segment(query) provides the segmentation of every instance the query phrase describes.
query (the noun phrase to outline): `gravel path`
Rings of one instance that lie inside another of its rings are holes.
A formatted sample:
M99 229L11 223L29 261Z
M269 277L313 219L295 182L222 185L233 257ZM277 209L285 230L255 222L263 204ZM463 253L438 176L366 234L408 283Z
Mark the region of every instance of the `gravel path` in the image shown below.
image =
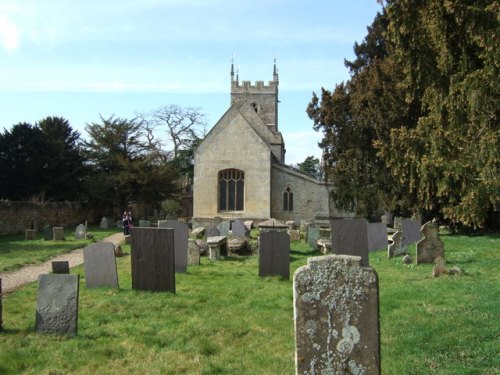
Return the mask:
M83 249L77 249L65 254L62 254L46 262L40 264L25 266L18 270L12 272L0 273L0 277L2 280L2 293L10 293L24 285L38 280L40 275L50 273L52 272L52 261L68 261L70 269L83 263ZM101 242L123 243L124 239L123 233L117 233L105 238Z

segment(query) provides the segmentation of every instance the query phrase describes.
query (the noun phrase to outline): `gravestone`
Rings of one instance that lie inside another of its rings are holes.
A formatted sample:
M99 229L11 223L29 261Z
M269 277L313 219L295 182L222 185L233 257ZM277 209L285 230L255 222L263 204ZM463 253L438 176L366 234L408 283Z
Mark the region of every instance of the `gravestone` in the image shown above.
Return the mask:
M270 219L265 221L258 224L258 228L260 229L260 233L266 232L269 231L281 231L286 233L288 231L288 227L285 223L280 221L273 218Z
M44 240L52 240L53 238L53 229L50 225L46 225L43 227L44 235Z
M236 237L247 237L249 234L249 232L243 221L237 219L233 222L232 227L232 235Z
M77 334L78 308L79 286L79 275L48 274L40 276L37 297L35 331L41 333L49 333L73 335Z
M361 374L365 375L380 374L379 304L378 293L378 278L376 272L370 267L362 267L360 257L343 255L329 255L325 256L309 258L307 265L299 268L294 275L294 314L296 350L295 360L296 374Z
M420 231L421 226L421 222L416 220L410 219L403 219L401 224L403 235L403 245L408 245L419 241L422 237Z
M290 231L295 229L295 221L291 220L290 221L286 221L285 223L288 227L289 232Z
M220 236L220 232L218 228L214 226L210 226L206 229L205 233L207 238L211 237L215 237Z
M433 222L428 222L421 227L421 233L423 237L416 245L416 264L427 263L433 263L437 257L442 257L440 258L445 259L444 252L444 245L439 237L437 224L436 226Z
M170 228L174 229L174 235L175 269L176 272L183 273L187 271L188 246L189 230L188 226L184 223L172 220L168 220L157 223L159 228Z
M36 240L37 232L36 230L32 229L26 229L25 232L25 240Z
M230 222L228 221L223 221L217 225L217 229L219 230L220 236L227 236L229 235L230 227Z
M139 227L148 228L151 226L151 222L148 220L139 220Z
M403 218L401 217L395 216L394 219L393 228L400 231L402 230L402 224Z
M68 274L70 273L69 262L67 261L53 261L51 262L52 268L52 273L55 274Z
M85 239L86 237L86 229L84 224L80 224L76 227L75 234L75 239Z
M200 265L200 248L197 244L195 239L189 239L188 246L188 255L187 264L190 265Z
M83 251L85 278L87 288L97 288L102 287L119 288L116 264L115 249L115 245L111 242L98 242L85 247Z
M64 228L62 227L53 227L53 240L65 240L64 232Z
M300 242L301 238L300 237L300 230L289 230L288 232L291 241L296 241Z
M100 228L103 229L109 229L110 227L110 223L109 219L108 219L105 217L103 217L100 222Z
M388 245L387 229L387 225L383 223L368 223L367 225L368 247L368 251L372 251L380 249L385 249Z
M263 277L268 276L281 276L285 279L289 279L290 257L290 238L287 233L278 231L268 231L260 234L259 247L259 276Z
M310 248L315 249L317 240L319 237L320 228L319 227L310 225L310 226L307 227L307 241Z
M388 246L388 258L405 255L407 254L407 246L403 244L403 236L402 232L398 231L393 234L391 238L391 242Z
M3 313L2 296L2 280L0 277L0 331L4 330L3 329Z
M200 237L204 234L205 230L205 227L197 227L192 230L190 235L195 238Z
M175 262L174 239L174 230L170 228L149 228L133 227L131 230L131 259L132 281L132 288L138 290L163 291L169 291L175 294Z
M369 262L368 257L368 248L367 221L362 218L357 218L355 219L339 219L331 220L331 229L332 251L333 254L342 254L346 255L359 256L362 258L361 263L364 266L368 266Z
M209 256L210 260L215 261L219 260L221 255L227 255L227 237L225 236L214 236L216 237L211 237L207 238L207 245L209 249Z

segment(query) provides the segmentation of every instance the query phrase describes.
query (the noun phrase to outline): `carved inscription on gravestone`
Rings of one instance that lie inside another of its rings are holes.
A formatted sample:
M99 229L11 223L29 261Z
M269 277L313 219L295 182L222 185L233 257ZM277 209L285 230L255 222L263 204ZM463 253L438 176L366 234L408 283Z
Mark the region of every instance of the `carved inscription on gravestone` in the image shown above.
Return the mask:
M170 220L162 221L158 223L158 228L170 228L174 229L175 267L175 272L183 273L187 271L188 246L189 230L188 226L184 223L176 221Z
M86 286L89 288L96 288L103 287L118 288L118 280L116 264L115 247L113 243L109 242L100 242L86 246L83 251L85 276Z
M261 233L259 243L259 276L281 276L286 279L289 279L290 251L290 238L288 234L284 232L272 231Z
M162 291L169 291L175 293L175 263L174 240L174 230L170 228L149 228L133 227L131 230L131 258L132 280L132 288L139 290Z
M358 218L354 219L341 219L331 220L332 252L335 254L341 254L359 256L362 258L362 265L368 266L369 262L368 257L367 221L362 218Z
M438 228L433 222L428 222L421 227L421 232L424 238L417 242L416 249L416 264L427 263L433 263L436 258L439 257L445 259L444 252L444 245L439 237Z
M79 275L48 274L40 276L37 296L35 331L41 333L50 333L75 335L77 331L78 311L79 281Z
M296 355L296 374L361 374L365 375L380 374L380 361L378 279L376 272L370 267L364 267L360 265L361 258L356 256L336 255L308 258L308 265L298 268L294 275L294 304Z

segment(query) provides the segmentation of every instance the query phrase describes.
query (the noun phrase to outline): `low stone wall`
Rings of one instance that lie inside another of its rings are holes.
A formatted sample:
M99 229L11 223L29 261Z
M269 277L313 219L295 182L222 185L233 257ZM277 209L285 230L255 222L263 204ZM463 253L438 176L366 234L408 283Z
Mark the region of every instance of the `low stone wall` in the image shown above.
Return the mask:
M59 226L65 227L78 225L86 220L92 221L93 212L90 210L84 210L79 202L56 202L38 203L19 201L0 200L0 235L24 233L25 229L31 229L42 230L44 225Z

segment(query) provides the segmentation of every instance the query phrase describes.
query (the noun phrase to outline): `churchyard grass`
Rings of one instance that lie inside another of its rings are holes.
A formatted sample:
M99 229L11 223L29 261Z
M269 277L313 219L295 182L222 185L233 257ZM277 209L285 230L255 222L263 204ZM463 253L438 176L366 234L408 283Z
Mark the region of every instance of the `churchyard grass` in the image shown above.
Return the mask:
M12 271L26 265L46 261L60 254L68 252L85 246L90 243L100 240L121 230L117 228L101 229L97 226L94 227L90 226L87 231L94 234L94 239L75 239L75 228L65 228L65 241L60 241L44 240L43 233L37 233L37 240L24 240L24 234L10 235L0 236L0 272Z
M33 283L4 298L4 333L0 333L0 373L5 374L137 374L294 374L293 294L292 281L276 277L258 278L258 257L233 257L213 263L203 257L201 266L190 266L187 273L176 275L176 294L131 291L130 255L117 259L120 289L86 289L82 266L72 269L71 273L81 273L78 333L74 338L34 334L34 314L37 285ZM386 259L386 251L370 252L370 264L377 270L380 281L380 298L382 374L495 374L500 365L497 358L499 350L499 294L500 236L467 237L463 236L443 236L449 266L458 265L464 272L459 276L432 277L432 265L404 265L399 258ZM292 243L291 274L311 256L319 254L309 250L306 244ZM415 254L414 244L410 251Z

